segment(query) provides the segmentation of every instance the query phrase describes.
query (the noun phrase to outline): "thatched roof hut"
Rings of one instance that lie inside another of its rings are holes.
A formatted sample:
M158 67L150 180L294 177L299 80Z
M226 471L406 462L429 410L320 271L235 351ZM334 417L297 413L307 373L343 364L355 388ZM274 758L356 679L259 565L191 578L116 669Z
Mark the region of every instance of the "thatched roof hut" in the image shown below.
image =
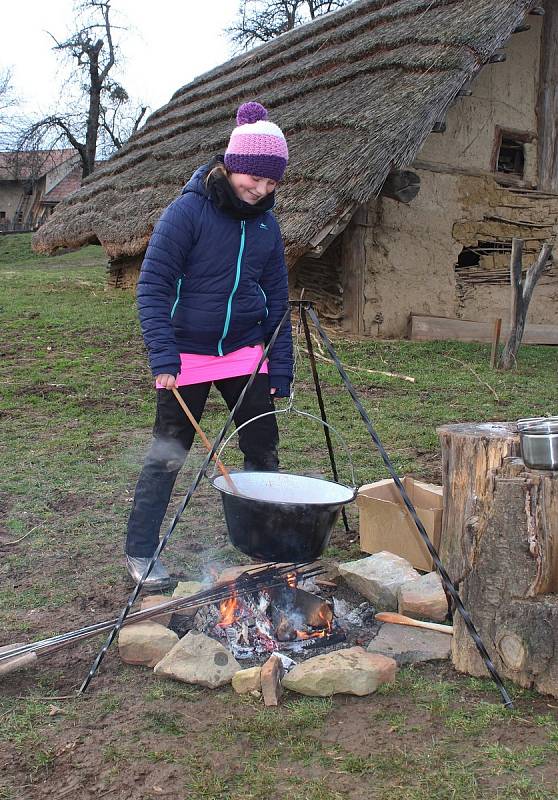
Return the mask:
M309 23L218 67L177 91L168 104L155 112L125 146L89 178L81 189L60 207L34 238L34 248L42 252L100 242L115 265L141 258L156 220L195 169L226 146L238 104L256 98L270 108L270 118L281 126L287 136L291 158L284 185L280 188L276 210L283 232L290 266L328 234L340 219L348 219L355 207L378 194L390 170L411 163L429 133L450 107L466 83L492 58L533 5L533 0L359 0L341 10Z

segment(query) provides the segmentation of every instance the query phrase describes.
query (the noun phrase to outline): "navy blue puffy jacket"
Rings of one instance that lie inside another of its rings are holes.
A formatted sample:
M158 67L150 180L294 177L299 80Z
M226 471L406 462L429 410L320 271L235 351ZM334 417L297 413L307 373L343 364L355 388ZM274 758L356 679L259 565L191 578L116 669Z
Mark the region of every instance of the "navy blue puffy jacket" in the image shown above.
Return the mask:
M153 374L178 374L180 370L179 352L213 355L224 355L242 347L268 341L288 306L288 284L283 245L278 223L271 212L264 212L255 218L244 221L235 219L216 207L206 192L205 181L206 166L197 170L179 197L167 207L154 229L143 262L137 288L137 298L142 333L149 352L149 362ZM269 361L270 383L284 393L292 378L292 341L290 320L288 316L271 351Z

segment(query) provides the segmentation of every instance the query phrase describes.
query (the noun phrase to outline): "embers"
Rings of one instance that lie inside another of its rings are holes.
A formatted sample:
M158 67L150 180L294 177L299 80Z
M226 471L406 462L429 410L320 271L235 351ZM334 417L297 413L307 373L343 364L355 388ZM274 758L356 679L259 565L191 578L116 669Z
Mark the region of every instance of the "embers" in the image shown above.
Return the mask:
M194 620L194 626L209 635L224 639L236 658L247 658L279 650L295 651L338 643L345 640L345 635L336 623L332 606L324 600L296 586L296 576L289 575L287 582L283 585L263 590L244 596L233 595L222 602L219 607L214 605L199 610Z

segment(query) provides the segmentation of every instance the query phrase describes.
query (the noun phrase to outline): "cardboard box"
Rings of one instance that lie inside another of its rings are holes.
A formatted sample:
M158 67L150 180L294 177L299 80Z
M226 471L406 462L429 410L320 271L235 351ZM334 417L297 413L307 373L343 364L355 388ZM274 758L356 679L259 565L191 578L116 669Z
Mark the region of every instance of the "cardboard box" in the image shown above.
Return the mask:
M433 562L429 552L419 533L411 516L403 502L399 490L392 479L387 479L365 485L359 489L357 500L359 515L360 549L371 554L382 551L388 551L406 559L418 570L429 571L433 570ZM439 550L442 524L443 490L441 486L420 482L405 475L402 482L434 547Z

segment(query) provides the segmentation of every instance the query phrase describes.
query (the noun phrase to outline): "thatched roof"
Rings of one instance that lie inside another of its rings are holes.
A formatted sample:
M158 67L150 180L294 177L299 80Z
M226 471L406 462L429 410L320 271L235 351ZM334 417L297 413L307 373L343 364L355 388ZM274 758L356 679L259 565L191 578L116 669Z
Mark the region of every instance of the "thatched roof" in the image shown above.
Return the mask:
M311 240L325 226L352 207L377 195L390 169L410 164L435 123L445 112L463 86L505 42L533 4L533 0L360 0L336 12L325 16L234 59L201 76L175 93L169 103L154 113L122 149L92 175L75 195L63 203L35 236L34 247L42 251L99 241L112 259L143 253L156 220L195 169L216 153L224 151L233 126L236 109L241 102L256 98L270 109L270 118L282 127L289 143L290 161L284 185L280 188L276 207L291 265L308 248Z

